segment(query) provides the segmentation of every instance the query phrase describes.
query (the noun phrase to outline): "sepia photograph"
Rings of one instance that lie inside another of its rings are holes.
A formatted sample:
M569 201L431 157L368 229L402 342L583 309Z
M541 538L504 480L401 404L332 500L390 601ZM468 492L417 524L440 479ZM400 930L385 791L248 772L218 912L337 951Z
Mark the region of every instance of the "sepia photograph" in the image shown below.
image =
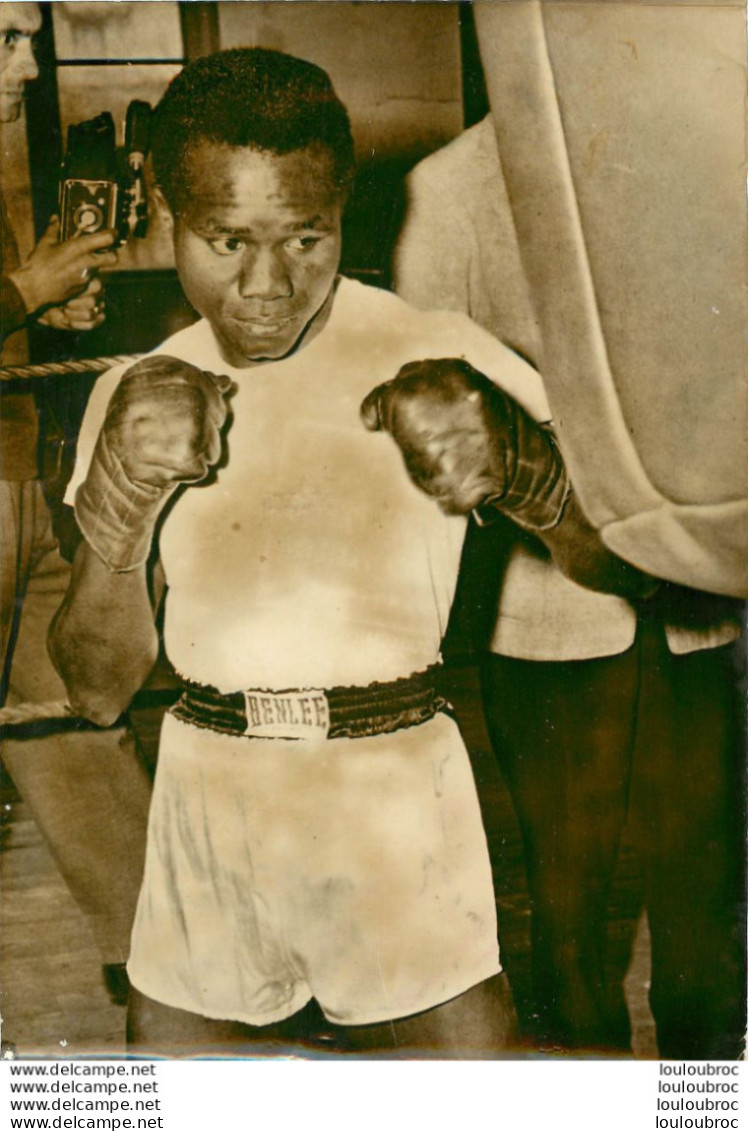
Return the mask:
M0 1L0 559L2 566L2 697L0 701L0 1058L14 1073L109 1064L124 1093L91 1122L80 1098L33 1100L58 1118L14 1126L173 1128L148 1073L177 1061L336 1064L443 1061L531 1064L534 1089L560 1065L650 1063L660 1082L651 1127L736 1127L737 1099L684 1099L707 1062L737 1075L746 1047L746 599L748 595L748 385L746 381L745 8L741 0L177 0L13 2ZM675 1121L707 1103L729 1112L720 1122Z

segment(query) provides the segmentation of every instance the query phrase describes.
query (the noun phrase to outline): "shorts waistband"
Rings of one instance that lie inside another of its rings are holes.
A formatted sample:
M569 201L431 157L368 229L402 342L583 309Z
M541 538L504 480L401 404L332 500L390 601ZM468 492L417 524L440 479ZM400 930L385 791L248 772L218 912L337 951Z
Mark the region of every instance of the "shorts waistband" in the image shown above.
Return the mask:
M423 671L389 682L375 682L363 687L308 688L277 691L266 689L251 689L225 694L212 687L189 682L179 700L170 708L170 713L181 721L220 733L251 738L290 739L311 739L356 738L378 735L422 724L451 706L437 688L442 665L433 665Z

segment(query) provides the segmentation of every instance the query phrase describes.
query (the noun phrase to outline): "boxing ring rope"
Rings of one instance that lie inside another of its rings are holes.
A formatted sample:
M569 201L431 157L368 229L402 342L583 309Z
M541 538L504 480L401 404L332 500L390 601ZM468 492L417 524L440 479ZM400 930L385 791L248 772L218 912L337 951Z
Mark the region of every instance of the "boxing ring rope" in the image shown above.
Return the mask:
M105 729L74 713L69 703L64 700L52 700L36 703L26 702L0 708L0 740L39 737L47 734L73 730L98 730ZM145 688L137 692L125 714L111 725L116 728L124 725L125 716L131 711L171 706L182 694L182 687Z
M116 355L111 357L102 357L89 359L73 360L16 366L6 366L0 367L0 382L4 381L21 380L58 376L102 373L116 366L137 361L140 355Z
M23 703L15 707L3 707L0 711L0 729L10 726L50 719L72 718L72 709L64 699L39 703Z

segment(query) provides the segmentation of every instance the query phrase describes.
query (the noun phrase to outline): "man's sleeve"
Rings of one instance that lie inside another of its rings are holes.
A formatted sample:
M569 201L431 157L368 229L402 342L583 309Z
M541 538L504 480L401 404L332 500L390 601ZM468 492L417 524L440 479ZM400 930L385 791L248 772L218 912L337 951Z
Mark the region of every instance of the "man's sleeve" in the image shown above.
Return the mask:
M23 299L18 289L9 277L9 273L19 265L18 246L11 225L4 196L0 190L0 344L12 333L23 327L28 317L28 313Z
M26 306L20 293L10 278L3 276L0 280L0 344L12 333L24 326L27 318Z
M418 167L406 178L406 213L392 257L392 288L406 301L420 309L465 311L469 310L470 240L460 213L432 183L426 171Z

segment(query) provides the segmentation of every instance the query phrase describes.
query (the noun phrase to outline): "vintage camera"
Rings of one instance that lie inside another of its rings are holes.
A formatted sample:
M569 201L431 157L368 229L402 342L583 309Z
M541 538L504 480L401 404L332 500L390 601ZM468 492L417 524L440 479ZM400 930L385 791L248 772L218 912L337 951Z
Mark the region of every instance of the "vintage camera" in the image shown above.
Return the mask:
M134 101L129 104L126 117L123 148L118 148L114 121L110 113L104 112L92 119L69 126L66 156L63 161L60 183L61 242L110 227L118 233L118 245L130 237L144 237L147 230L147 203L143 169L149 146L151 108L147 102Z

